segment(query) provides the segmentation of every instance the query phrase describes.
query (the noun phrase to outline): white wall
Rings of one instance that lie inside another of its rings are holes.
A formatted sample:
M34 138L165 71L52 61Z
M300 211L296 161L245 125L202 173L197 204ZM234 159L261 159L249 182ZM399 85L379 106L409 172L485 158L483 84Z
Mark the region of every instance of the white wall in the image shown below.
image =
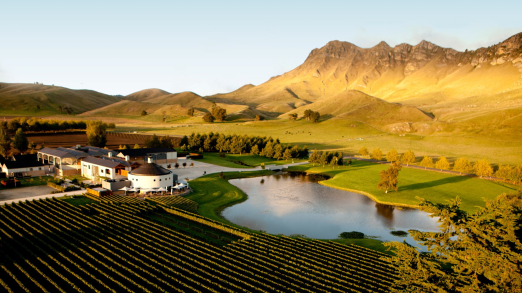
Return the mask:
M149 188L155 188L173 186L173 175L171 172L170 174L158 176L152 176L136 175L128 174L128 178L132 183L132 187Z
M93 179L95 176L102 177L106 177L112 179L114 179L116 170L115 169L97 165L85 162L82 161L82 166L81 170L82 172L82 176ZM110 172L109 176L106 172L106 169L109 169Z

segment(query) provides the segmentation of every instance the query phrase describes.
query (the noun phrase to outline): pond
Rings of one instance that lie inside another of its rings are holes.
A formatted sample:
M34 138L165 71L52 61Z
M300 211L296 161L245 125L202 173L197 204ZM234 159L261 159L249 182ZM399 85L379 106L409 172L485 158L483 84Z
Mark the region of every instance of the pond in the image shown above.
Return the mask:
M312 175L308 176L292 173L252 178L230 180L229 182L242 190L249 196L245 202L226 208L221 215L233 223L256 230L262 230L272 234L283 234L288 236L294 234L300 234L310 238L321 239L336 239L341 232L357 231L384 241L404 241L421 248L409 235L405 237L398 237L390 234L391 231L398 230L407 231L411 229L422 231L439 231L436 219L432 218L425 212L416 209L402 208L377 203L363 195L336 189L318 184L317 182L325 179Z

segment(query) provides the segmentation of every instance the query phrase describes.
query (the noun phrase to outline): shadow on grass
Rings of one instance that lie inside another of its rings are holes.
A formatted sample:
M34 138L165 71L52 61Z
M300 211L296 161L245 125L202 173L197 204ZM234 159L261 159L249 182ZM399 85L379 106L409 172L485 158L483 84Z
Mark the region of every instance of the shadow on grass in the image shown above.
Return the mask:
M471 179L472 178L470 178L466 176L452 176L454 177L450 177L433 181L420 183L412 184L401 187L399 187L399 191L413 190L417 190L427 188L429 188L446 184L460 183L460 182Z

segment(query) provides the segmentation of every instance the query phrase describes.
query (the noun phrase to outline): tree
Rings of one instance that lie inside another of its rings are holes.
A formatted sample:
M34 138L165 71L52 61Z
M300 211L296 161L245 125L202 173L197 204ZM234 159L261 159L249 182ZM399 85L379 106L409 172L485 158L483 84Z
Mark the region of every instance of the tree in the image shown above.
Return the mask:
M493 170L490 164L486 159L483 159L476 162L473 167L475 174L481 178L483 177L487 177L492 176L493 172Z
M154 148L161 147L161 144L160 140L156 134L154 134L150 137L147 137L145 140L145 147L148 148Z
M179 164L176 162L174 166L175 166L176 170L177 169L179 168Z
M311 118L313 111L309 109L307 109L306 111L305 109L304 115L304 119L305 117L306 121L310 121L311 119Z
M319 121L320 117L320 113L318 112L312 112L311 116L310 118L313 123L317 123Z
M139 144L135 144L133 148L134 149L140 149L140 148Z
M259 115L260 114L256 115L254 120L256 121L260 121L264 120L264 117Z
M88 140L88 144L92 146L101 147L105 147L107 142L106 134L107 124L104 123L100 121L89 121L87 124L87 128L86 132Z
M187 163L185 162L182 163L183 168L185 168L187 165Z
M397 151L395 149L391 149L386 155L386 160L392 162L398 161L399 160L399 156Z
M414 163L416 159L415 154L410 150L409 150L405 152L401 158L401 162L407 165Z
M288 159L292 158L292 153L291 149L287 148L283 153L283 157L282 155L283 160L290 160Z
M441 156L438 160L435 165L435 168L442 170L449 170L450 166L450 164L446 158L447 157Z
M148 114L146 110L142 110L141 115L142 116L146 116Z
M221 122L225 120L227 115L226 113L226 109L222 108L218 106L213 106L211 111L212 115L215 119L217 121Z
M517 184L521 182L522 182L522 165L519 165L511 169L509 176L509 180L510 180Z
M328 165L328 156L327 152L323 152L319 158L318 163L319 164L323 166L324 168L327 163Z
M23 131L22 128L18 128L14 136L12 144L14 148L20 151L21 152L25 152L28 148L28 144L29 144L28 140Z
M209 123L215 122L214 121L214 117L211 115L213 114L207 113L203 116L203 121Z
M331 165L334 170L336 165L337 167L338 165L339 158L336 156L334 156L330 162L330 167ZM342 158L341 159L342 161Z
M274 151L273 158L278 160L282 158L283 156L283 149L281 145L282 144L278 144L274 147Z
M413 247L403 243L389 242L384 244L395 249L396 256L391 259L398 269L399 279L395 286L403 292L515 292L522 287L522 272L520 266L522 259L521 229L522 221L522 194L513 195L502 194L491 200L487 200L485 207L481 207L475 213L470 214L460 209L461 201L458 197L449 204L432 203L421 199L421 207L433 217L439 217L440 232L423 232L410 230L410 235L419 243L426 246L428 252L421 253Z
M159 145L162 147L167 148L174 148L174 145L172 140L169 135L165 135L167 136L162 136L159 141Z
M9 136L5 130L4 129L0 129L0 154L5 157L7 157L7 155L11 147L11 140Z
M187 115L192 117L193 115L194 117L194 108L189 108L187 112Z
M385 193L388 193L389 190L393 190L398 191L398 178L399 172L402 168L399 162L395 162L391 164L391 166L386 170L384 170L380 172L380 177L381 179L377 186L379 190L385 190Z
M427 156L424 156L422 161L421 161L419 165L426 168L433 168L434 166L432 158Z
M468 160L467 158L463 157L459 158L454 162L454 165L453 170L458 172L461 173L466 173L470 172L472 168L471 164Z
M292 114L288 114L289 120L291 120L296 121L298 117L298 114L296 113L290 113Z
M318 151L316 150L315 150L310 154L308 162L313 164L314 168L316 163L317 165L319 162L320 155Z
M368 155L369 153L366 147L362 147L359 151L359 154L363 157Z
M259 155L259 149L258 145L254 145L251 149L251 154L254 155Z
M374 149L373 149L371 154L371 158L375 160L382 160L382 151L378 148Z
M184 135L181 140L179 144L180 146L183 145L188 145L189 143L188 137L185 135Z
M29 148L32 149L36 149L37 144L33 141L34 142L30 142L29 144Z

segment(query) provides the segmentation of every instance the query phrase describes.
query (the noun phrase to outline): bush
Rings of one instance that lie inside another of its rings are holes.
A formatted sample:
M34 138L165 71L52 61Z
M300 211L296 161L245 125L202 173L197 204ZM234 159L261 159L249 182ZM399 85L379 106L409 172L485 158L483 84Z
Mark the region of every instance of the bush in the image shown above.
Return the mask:
M405 237L408 236L408 232L403 231L399 230L397 231L391 231L390 233L395 236L401 237Z
M353 232L343 232L340 234L339 234L338 238L345 239L362 239L365 237L364 233L355 231L351 231Z

